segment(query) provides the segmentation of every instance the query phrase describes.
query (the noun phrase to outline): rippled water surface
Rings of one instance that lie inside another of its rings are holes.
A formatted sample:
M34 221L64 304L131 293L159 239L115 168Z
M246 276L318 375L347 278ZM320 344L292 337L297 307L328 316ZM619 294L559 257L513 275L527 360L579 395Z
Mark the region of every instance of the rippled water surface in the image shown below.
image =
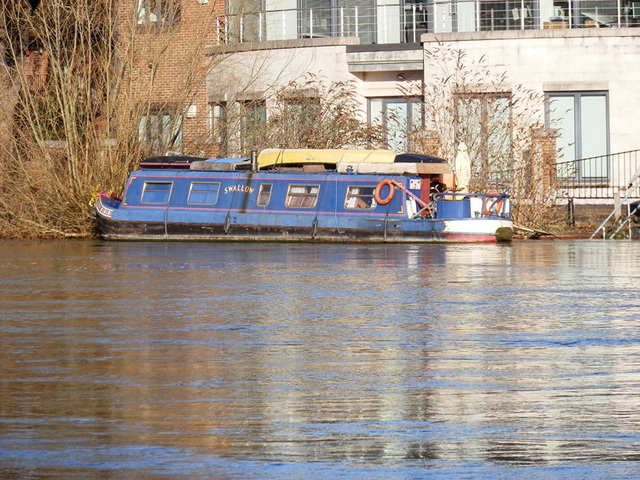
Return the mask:
M75 242L55 243L0 242L0 321L2 340L0 371L0 479L143 479L526 478L640 478L640 242L566 241L526 241L505 245L429 245L425 246Z

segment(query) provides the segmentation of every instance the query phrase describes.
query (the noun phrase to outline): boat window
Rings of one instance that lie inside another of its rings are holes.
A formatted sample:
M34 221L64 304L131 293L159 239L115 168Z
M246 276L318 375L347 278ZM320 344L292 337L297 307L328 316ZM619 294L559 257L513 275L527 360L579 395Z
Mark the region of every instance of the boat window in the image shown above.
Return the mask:
M376 186L348 186L345 201L345 208L350 209L374 209L377 205L374 196Z
M257 206L264 207L269 204L272 190L272 184L261 184L257 200Z
M167 204L170 198L172 186L172 182L145 182L141 200L141 203L148 204Z
M192 182L187 202L188 204L203 205L214 205L217 201L220 188L220 182Z
M285 204L286 207L291 207L312 208L316 206L319 189L319 185L303 185L295 184L293 185L289 185L289 187Z

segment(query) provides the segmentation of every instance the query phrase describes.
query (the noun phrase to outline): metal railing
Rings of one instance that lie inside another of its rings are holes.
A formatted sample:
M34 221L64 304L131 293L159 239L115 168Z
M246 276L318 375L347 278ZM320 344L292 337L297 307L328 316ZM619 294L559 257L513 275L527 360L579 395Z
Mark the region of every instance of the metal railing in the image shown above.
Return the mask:
M555 167L557 181L556 185L563 197L577 199L613 199L619 196L624 197L629 187L629 183L640 167L640 150L624 152L576 160L557 163Z
M510 0L488 2L480 0L425 0L420 3L405 3L377 5L375 1L365 6L342 6L295 9L275 9L228 14L217 18L218 44L333 37L358 37L362 44L418 43L423 33L466 32L517 30L629 27L640 27L640 3L623 0L575 1Z

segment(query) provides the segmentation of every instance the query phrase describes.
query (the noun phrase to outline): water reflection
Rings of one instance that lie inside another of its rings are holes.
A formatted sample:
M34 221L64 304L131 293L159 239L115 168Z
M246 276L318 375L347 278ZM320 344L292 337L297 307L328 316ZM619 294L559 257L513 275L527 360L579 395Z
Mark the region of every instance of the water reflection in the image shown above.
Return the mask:
M0 310L4 361L0 365L0 478L90 478L99 476L131 478L258 478L354 478L423 477L423 467L444 478L494 478L516 474L528 478L632 478L640 458L640 376L640 299L636 291L640 244L632 242L517 242L510 246L446 245L425 246L153 243L0 243Z

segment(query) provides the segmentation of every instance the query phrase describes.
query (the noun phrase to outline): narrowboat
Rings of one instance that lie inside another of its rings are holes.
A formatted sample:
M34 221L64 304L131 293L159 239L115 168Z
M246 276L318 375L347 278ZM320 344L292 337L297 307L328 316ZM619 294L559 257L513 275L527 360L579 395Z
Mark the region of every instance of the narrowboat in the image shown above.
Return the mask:
M126 240L296 241L309 242L487 242L511 241L514 231L508 191L489 193L456 193L455 176L446 160L420 155L395 153L385 150L281 150L269 149L248 158L226 159L208 159L189 157L158 157L142 162L139 169L130 173L121 200L101 191L95 203L99 234L105 239Z

